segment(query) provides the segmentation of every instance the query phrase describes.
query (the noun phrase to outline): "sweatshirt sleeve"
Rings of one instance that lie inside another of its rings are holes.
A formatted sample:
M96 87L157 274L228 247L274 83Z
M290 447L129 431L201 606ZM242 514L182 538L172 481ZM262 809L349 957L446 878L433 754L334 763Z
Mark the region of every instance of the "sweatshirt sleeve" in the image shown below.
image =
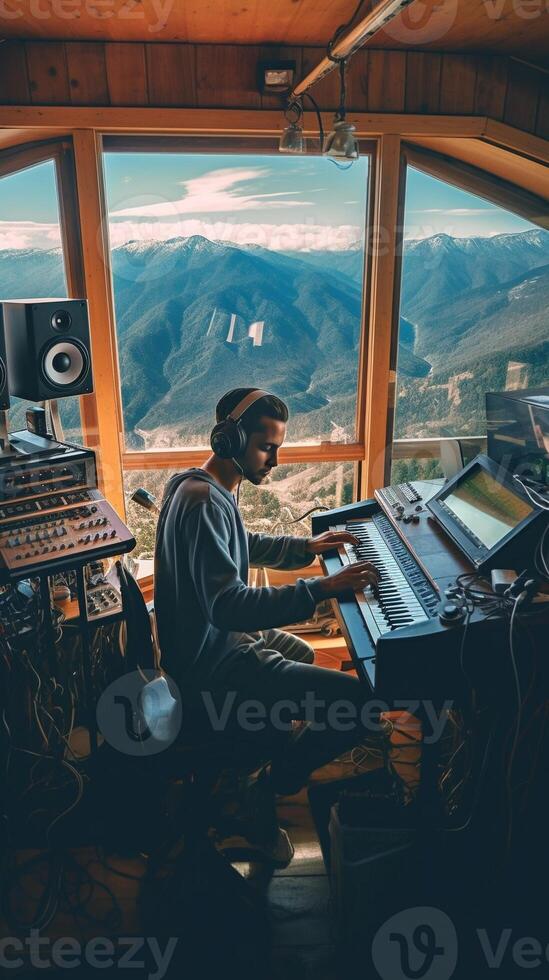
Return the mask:
M307 539L293 536L277 536L273 537L265 534L248 532L248 541L250 565L257 567L266 567L289 570L309 566L313 561L316 555L306 552Z
M307 619L312 615L318 601L313 588L303 579L291 586L251 588L242 581L239 571L230 554L231 524L222 509L208 498L203 500L190 510L185 518L184 541L187 542L189 567L200 604L207 619L219 630L249 632L282 626Z

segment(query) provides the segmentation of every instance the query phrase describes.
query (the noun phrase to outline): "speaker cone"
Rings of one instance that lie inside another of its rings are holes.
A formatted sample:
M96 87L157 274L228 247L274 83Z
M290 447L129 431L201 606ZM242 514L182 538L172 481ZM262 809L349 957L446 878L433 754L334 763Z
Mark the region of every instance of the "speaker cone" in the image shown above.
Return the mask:
M0 391L3 390L6 383L6 367L4 362L2 358L0 358Z
M71 386L79 382L89 370L89 360L86 348L78 341L71 339L52 343L43 354L41 367L43 377L48 384L59 388Z

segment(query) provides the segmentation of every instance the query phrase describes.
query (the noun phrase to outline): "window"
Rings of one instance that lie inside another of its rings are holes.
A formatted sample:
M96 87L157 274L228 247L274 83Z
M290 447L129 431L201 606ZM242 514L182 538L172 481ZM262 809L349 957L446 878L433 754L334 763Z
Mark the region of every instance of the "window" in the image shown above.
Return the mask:
M356 442L355 426L369 158L364 156L344 174L321 157L290 158L281 155L108 151L104 156L126 450L207 446L216 402L228 388L250 385L274 389L291 407L288 443Z
M68 296L62 247L55 164L53 160L49 159L0 178L0 300ZM81 442L82 436L78 397L59 398L59 408L66 441ZM8 419L10 432L25 427L25 411L32 403L12 396Z
M155 146L105 140L104 164L125 440L125 489L127 497L141 484L160 498L174 464L168 457L165 469L139 468L140 454L163 449L194 451L191 466L207 455L216 402L229 388L252 385L274 391L288 403L290 414L286 445L293 445L293 463L279 466L266 487L243 486L240 503L248 529L300 535L310 533L310 518L291 523L307 510L351 501L357 445L357 388L361 334L370 157L367 152L345 173L321 157L289 158L274 152L187 152ZM153 554L156 517L131 503L126 515L138 542L136 553L145 572ZM307 448L328 441L342 448L335 461L307 463Z
M482 436L486 430L484 399L486 391L539 386L549 383L549 233L487 200L410 166L407 175L394 434L395 439ZM421 462L402 459L392 472L422 471Z
M274 469L267 483L259 487L246 482L242 486L239 505L247 530L274 534L289 534L302 537L311 535L310 510L339 507L353 501L354 464L350 462L312 464L282 464ZM140 562L139 574L152 574L157 515L131 500L131 496L139 487L143 487L155 496L157 503L161 504L166 484L176 471L172 469L140 470L126 470L124 477L127 523L138 542L132 556Z

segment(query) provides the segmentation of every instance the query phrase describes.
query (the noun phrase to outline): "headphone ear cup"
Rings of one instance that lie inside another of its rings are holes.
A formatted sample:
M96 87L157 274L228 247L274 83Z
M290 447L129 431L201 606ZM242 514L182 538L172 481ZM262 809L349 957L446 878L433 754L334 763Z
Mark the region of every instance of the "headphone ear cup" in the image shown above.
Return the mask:
M247 435L244 429L239 422L236 422L231 419L226 419L216 424L211 433L210 440L210 444L213 451L217 456L223 459L228 459L237 458L243 455L247 446Z
M232 456L230 435L227 431L227 425L224 420L213 427L210 438L210 444L213 452L219 457L226 460Z
M246 434L240 426L231 419L226 419L217 424L212 431L210 439L211 448L216 455L223 459L229 459L239 456L245 450L247 441Z

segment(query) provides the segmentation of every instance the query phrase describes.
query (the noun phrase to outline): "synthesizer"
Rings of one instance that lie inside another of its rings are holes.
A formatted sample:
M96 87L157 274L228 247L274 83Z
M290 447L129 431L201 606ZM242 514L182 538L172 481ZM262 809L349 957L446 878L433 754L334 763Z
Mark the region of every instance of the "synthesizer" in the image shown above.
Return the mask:
M381 579L378 586L336 601L334 609L360 677L375 694L388 701L412 698L459 697L463 690L463 674L460 668L460 647L463 631L452 623L451 602L445 593L454 586L458 575L478 571L434 519L426 505L441 488L442 481L417 481L377 490L374 498L315 515L312 520L313 535L332 529L349 530L359 541L358 546L348 545L321 558L324 574L332 574L349 562L369 559L380 569ZM475 610L469 623L477 645L495 650L505 642L506 624L498 624Z

